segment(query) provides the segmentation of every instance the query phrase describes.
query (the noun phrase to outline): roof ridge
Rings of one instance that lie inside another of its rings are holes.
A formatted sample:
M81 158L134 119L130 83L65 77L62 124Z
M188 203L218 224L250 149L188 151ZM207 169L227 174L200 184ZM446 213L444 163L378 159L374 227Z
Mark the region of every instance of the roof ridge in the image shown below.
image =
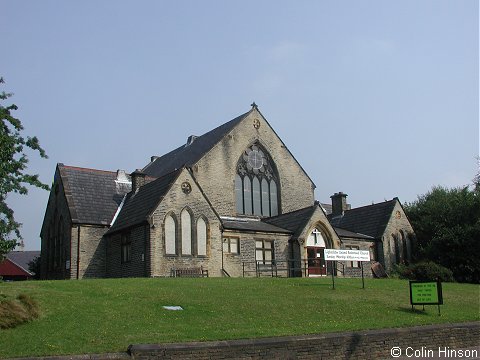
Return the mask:
M58 166L63 168L76 170L88 172L99 172L103 173L116 174L117 171L107 170L98 169L81 167L75 166L65 165L62 163L58 163Z
M378 206L387 204L393 202L397 201L399 199L396 197L390 200L387 200L383 202L374 203L374 204L365 205L353 208L350 209L345 211L346 212L355 210L360 209L365 209L363 208Z
M239 123L251 113L254 110L252 109L247 112L240 115L232 119L197 137L192 143L187 146L185 143L170 151L156 158L144 166L142 170L143 171L149 174L157 174L162 172L160 166L161 164L163 168L168 168L174 166L191 166L218 144L222 139L226 135Z

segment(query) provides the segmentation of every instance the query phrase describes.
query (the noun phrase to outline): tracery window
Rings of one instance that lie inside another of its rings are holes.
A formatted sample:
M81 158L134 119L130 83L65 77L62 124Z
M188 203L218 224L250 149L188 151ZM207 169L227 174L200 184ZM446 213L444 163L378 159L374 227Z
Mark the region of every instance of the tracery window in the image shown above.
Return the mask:
M249 147L241 156L237 164L237 173L235 179L236 210L238 214L265 216L269 217L279 215L278 175L271 160L266 151L261 148L257 143Z

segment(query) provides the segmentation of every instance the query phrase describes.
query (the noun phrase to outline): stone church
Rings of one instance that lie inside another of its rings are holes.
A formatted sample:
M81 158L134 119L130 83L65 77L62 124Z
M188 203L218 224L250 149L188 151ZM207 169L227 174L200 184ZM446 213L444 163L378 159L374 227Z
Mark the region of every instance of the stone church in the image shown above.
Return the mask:
M250 110L201 136L189 136L185 144L162 156L153 156L145 166L129 174L122 170L106 171L58 164L41 231L41 274L44 279L76 279L97 277L240 276L320 276L334 273L338 276L358 276L362 265L366 275L372 275L371 264L381 264L388 273L394 264L408 262L412 256L413 230L398 199L353 209L347 203L345 193L331 195L332 204L321 204L314 199L315 184L255 105ZM369 250L371 262L327 262L324 258L325 248Z

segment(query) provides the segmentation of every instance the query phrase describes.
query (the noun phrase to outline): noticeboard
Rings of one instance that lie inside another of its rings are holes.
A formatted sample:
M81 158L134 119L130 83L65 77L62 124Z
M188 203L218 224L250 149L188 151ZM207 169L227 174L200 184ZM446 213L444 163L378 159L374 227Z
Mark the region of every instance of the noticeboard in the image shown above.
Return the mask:
M440 281L410 281L410 301L411 305L443 305L443 299L441 283Z
M333 249L325 249L324 252L325 260L332 261L370 261L370 252L367 250L355 250Z

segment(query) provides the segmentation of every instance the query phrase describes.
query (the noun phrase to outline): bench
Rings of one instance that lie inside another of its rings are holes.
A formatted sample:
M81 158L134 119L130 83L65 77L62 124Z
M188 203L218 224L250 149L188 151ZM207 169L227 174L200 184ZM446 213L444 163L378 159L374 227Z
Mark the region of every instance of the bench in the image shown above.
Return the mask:
M172 268L170 274L171 277L208 277L208 270L204 269L202 268L204 267L193 267L191 268Z

